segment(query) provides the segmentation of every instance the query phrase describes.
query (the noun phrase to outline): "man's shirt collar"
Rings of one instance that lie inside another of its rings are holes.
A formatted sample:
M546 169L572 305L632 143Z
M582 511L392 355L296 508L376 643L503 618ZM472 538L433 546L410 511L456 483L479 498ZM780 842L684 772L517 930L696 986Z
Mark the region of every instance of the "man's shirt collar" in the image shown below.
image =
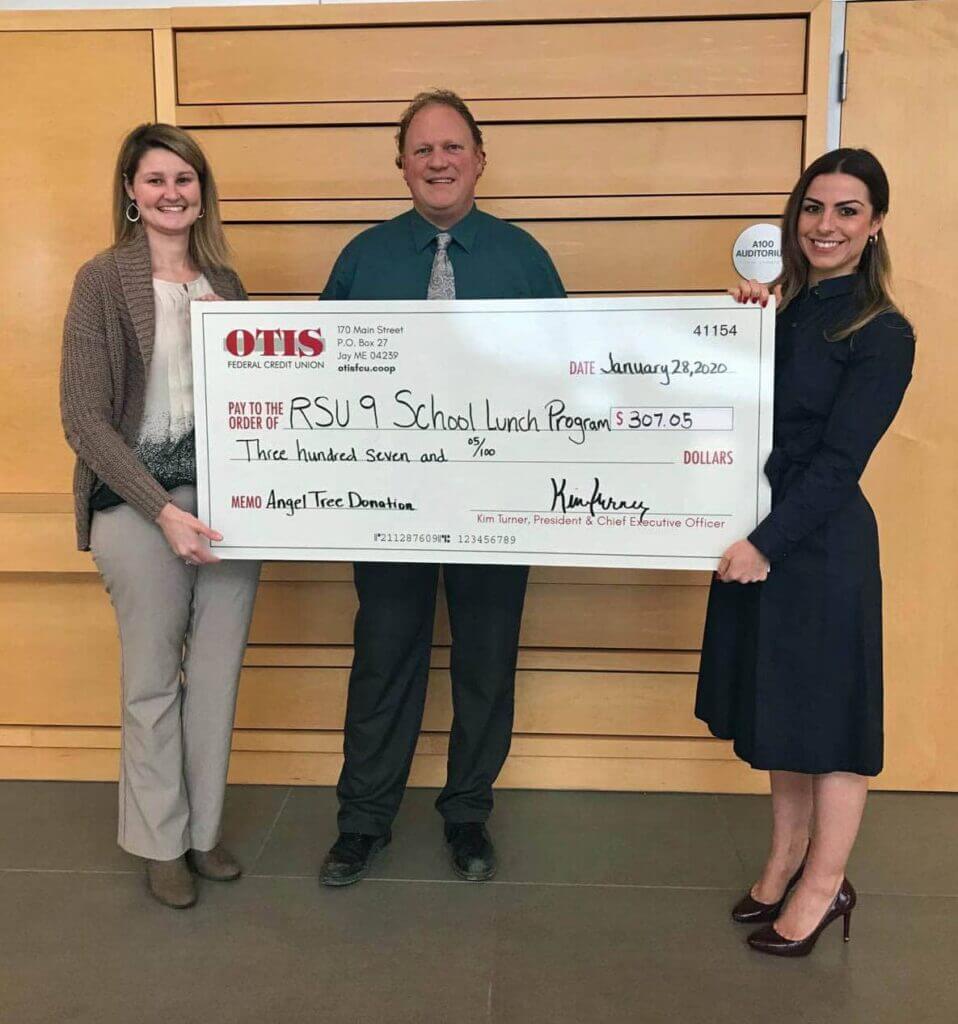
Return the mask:
M475 203L466 216L450 228L446 229L456 243L469 253L474 245L480 221ZM414 246L417 252L423 251L443 229L437 227L426 219L414 208L410 212L410 220Z

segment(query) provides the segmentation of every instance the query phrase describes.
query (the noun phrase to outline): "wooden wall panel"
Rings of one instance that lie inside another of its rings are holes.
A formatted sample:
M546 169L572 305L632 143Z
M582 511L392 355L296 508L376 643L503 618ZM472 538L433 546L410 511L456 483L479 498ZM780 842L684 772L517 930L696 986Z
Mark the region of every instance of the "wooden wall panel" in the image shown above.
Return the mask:
M491 125L483 130L488 166L479 183L479 197L513 197L717 194L788 192L801 169L802 121L792 120L664 121ZM392 161L395 154L394 125L376 127L250 128L194 131L215 169L222 199L350 199L407 197L406 187ZM763 159L742 163L743 152L762 152Z
M651 121L798 118L805 118L809 110L805 93L772 94L756 93L751 95L604 97L591 97L534 99L518 97L470 101L470 108L483 130L495 124L532 124L646 120ZM400 100L361 102L259 103L179 105L175 108L175 122L184 128L308 126L391 126L393 133L409 99L405 97Z
M561 671L553 672L520 670L517 675L515 731L522 734L612 736L708 736L706 728L691 715L696 677L688 674L613 673ZM239 729L341 730L345 714L348 668L246 668L243 673L236 723ZM432 670L422 728L430 732L448 733L452 715L448 669Z
M0 726L47 725L82 727L116 726L119 721L119 651L113 614L99 578L91 574L81 582L71 577L23 581L14 577L0 580L0 644L6 655L5 670L0 680ZM624 736L705 736L704 728L691 715L694 676L684 671L580 671L573 666L564 670L520 669L517 686L516 732L535 734L574 734ZM323 667L246 666L236 720L239 729L341 730L344 715L349 654L348 647L335 659L339 665ZM448 732L451 716L447 647L438 649L423 728L436 732ZM529 601L536 611L532 633L555 634L565 629L562 603L549 607L561 593L576 593L569 587L533 585ZM322 619L322 609L343 605L351 612L352 599L335 602L315 589L330 584L318 584L305 594L316 601L313 619ZM269 583L263 587L262 600L274 607L281 598ZM446 617L441 614L436 642L449 644ZM627 609L636 607L625 586L616 594ZM683 588L694 599L684 604L699 605L703 588ZM315 642L315 634L299 634L298 642ZM626 611L622 629L631 628ZM343 623L350 632L351 618L346 615ZM246 661L256 661L255 649ZM16 641L29 636L29 644Z
M510 756L499 779L502 786L527 788L739 792L766 792L767 774L752 771L732 756L727 744L710 739L617 739L553 738L515 735ZM0 729L0 777L115 780L118 766L119 729L76 729L51 727ZM235 734L229 777L232 783L335 785L341 766L341 736L332 733L242 730ZM426 733L420 737L409 781L414 786L442 786L445 770L445 737Z
M520 221L520 225L540 241L551 254L568 290L576 292L702 290L721 290L732 274L730 251L735 238L752 220L744 218L692 219ZM228 224L227 235L236 255L236 265L250 292L317 295L324 286L333 263L343 245L368 225L341 222L308 224L292 223Z
M580 220L745 217L765 220L779 218L787 198L787 193L750 193L744 194L542 197L488 198L482 200L482 209L496 217L515 222L546 220ZM362 224L390 219L409 209L408 199L328 199L324 200L226 200L221 203L221 213L225 223L324 223L347 222Z
M111 175L120 139L131 126L154 117L151 34L146 31L63 32L0 32L0 66L3 70L0 111L4 142L0 171L0 193L4 210L0 226L0 492L52 492L68 490L72 457L63 440L58 408L58 371L63 315L76 269L111 239L110 195Z
M571 292L588 293L724 290L731 276L730 243L746 224L775 219L802 161L820 149L827 84L829 3L806 0L723 4L562 0L545 23L526 0L517 0L504 24L499 4L395 5L387 27L371 8L324 7L57 15L46 32L29 32L29 14L0 24L0 60L5 72L4 122L24 141L0 170L3 199L16 198L0 277L0 396L0 649L0 775L110 778L116 771L119 654L111 609L88 556L70 551L68 454L61 440L54 396L60 321L75 267L108 241L108 181L117 141L129 125L158 113L196 127L219 175L229 235L249 290L262 295L315 296L340 248L362 228L406 208L406 194L393 164L393 122L409 97L425 85L449 84L467 96L485 127L490 163L479 189L485 209L524 225L552 252ZM691 704L708 575L549 568L532 571L519 663L516 740L501 785L756 791L765 785L693 719ZM958 624L933 537L914 526L913 504L951 508L955 479L944 474L958 426L940 419L941 388L951 376L947 345L919 355L931 368L869 473L883 528L889 599L890 752L897 765L881 784L958 787L955 704L943 690ZM232 773L233 780L332 783L339 772L342 716L355 602L348 565L283 563L266 567L246 660ZM927 108L954 67L956 0L930 4L855 4L848 13L853 75L846 118L859 140L894 153L892 239L907 300L922 308L922 335L945 336L944 288L921 260L922 241L938 231L945 178L921 177L922 166L948 167L948 104L933 108L938 130L918 161L914 107ZM441 782L449 718L449 624L440 606L426 724L411 777L414 785ZM899 181L907 181L915 231L905 228ZM70 178L60 173L62 152L71 155Z
M750 94L800 93L804 89L805 18L755 20L621 21L616 22L406 27L180 32L177 36L178 99L181 104L264 103L406 100L420 90L439 84L454 88L467 99Z
M699 665L700 651L581 648L538 648L524 647L519 650L517 663L519 670L541 671L590 672L676 673L695 674ZM352 648L347 645L264 645L250 644L247 648L244 663L247 667L320 668L332 667L349 668L352 661ZM431 668L449 668L451 661L451 652L448 646L433 644Z
M685 571L625 569L599 569L568 566L532 566L530 570L530 580L535 583L569 584L642 585L709 586L711 574L706 571ZM283 562L265 563L262 574L263 580L280 582L306 580L352 582L352 563L342 562Z
M958 650L958 562L950 536L952 510L958 506L958 412L953 383L958 377L958 347L955 342L954 317L958 249L953 230L958 218L958 1L854 4L847 11L847 42L850 52L849 92L842 125L842 145L868 145L883 163L890 179L891 208L886 227L898 299L917 331L915 376L897 419L874 456L863 485L876 510L881 534L885 610L886 754L882 784L897 788L958 788L958 700L954 684Z
M76 550L76 534L74 517L72 513L72 495L0 495L0 582L7 573L39 573L92 572L94 567L90 555ZM55 511L43 507L51 497L58 504Z
M4 665L0 675L0 725L38 724L63 725L114 725L118 723L119 646L113 612L99 577L92 574L85 577L25 577L0 574L0 648Z
M531 582L528 588L521 637L523 647L583 647L635 649L692 650L699 648L707 589L696 586L620 586L601 584L572 586ZM351 582L303 582L293 583L263 582L260 587L249 638L254 643L295 644L347 644L351 642L355 597ZM441 601L437 619L436 643L450 643L448 622Z

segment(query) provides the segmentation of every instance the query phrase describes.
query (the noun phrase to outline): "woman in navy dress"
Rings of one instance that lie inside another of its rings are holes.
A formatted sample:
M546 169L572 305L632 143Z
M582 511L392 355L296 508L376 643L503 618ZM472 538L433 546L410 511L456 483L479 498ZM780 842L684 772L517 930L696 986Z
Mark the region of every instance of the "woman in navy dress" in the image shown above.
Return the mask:
M882 165L866 150L838 149L815 160L800 178L787 203L783 221L783 270L774 292L778 301L773 450L764 469L772 487L772 510L753 532L725 551L710 591L695 712L717 737L732 739L737 756L771 775L773 825L770 852L759 880L733 910L735 920L765 926L748 937L753 949L791 957L809 952L824 926L843 916L846 936L855 894L844 874L867 797L867 778L881 772L883 751L881 582L876 521L858 483L869 457L896 414L912 373L914 333L889 296L890 260L882 228L890 193ZM754 281L732 290L739 301L768 302L769 291Z

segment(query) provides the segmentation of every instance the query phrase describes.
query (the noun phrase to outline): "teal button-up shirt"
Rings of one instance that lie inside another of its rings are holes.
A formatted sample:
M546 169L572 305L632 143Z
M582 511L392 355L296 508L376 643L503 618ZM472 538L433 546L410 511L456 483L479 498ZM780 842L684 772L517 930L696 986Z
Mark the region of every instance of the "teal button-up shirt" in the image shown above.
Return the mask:
M546 250L523 229L473 208L464 218L448 230L452 239L447 252L454 267L457 299L563 298L566 294L560 278ZM436 247L435 239L440 230L412 209L398 217L365 230L347 244L335 262L321 298L325 300L394 300L425 299Z

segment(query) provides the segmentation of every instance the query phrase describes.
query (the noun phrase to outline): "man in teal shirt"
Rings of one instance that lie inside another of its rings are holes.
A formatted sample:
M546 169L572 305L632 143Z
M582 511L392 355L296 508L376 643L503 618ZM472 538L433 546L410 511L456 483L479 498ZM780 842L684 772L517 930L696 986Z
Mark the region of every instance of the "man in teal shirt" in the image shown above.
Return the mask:
M565 296L564 288L547 252L525 230L485 213L473 204L461 219L449 227L449 258L454 268L456 299L523 298L553 298ZM361 233L341 251L322 295L322 299L360 299L377 300L425 298L436 251L437 226L416 208Z
M480 129L463 101L452 92L438 90L416 96L399 122L397 162L412 196L414 209L361 233L339 254L321 298L328 300L562 298L566 292L547 252L526 232L475 208L475 188L486 161ZM343 768L337 788L339 837L324 860L320 877L323 884L339 886L358 881L367 871L373 854L391 840L391 825L401 802L419 733L427 684L439 565L417 563L355 563L354 578L359 601L346 718ZM452 634L451 665L454 717L450 736L446 785L437 800L455 873L468 880L486 880L496 872L496 855L485 824L493 805L492 787L507 756L511 740L518 638L528 571L526 566L448 564L442 567Z

